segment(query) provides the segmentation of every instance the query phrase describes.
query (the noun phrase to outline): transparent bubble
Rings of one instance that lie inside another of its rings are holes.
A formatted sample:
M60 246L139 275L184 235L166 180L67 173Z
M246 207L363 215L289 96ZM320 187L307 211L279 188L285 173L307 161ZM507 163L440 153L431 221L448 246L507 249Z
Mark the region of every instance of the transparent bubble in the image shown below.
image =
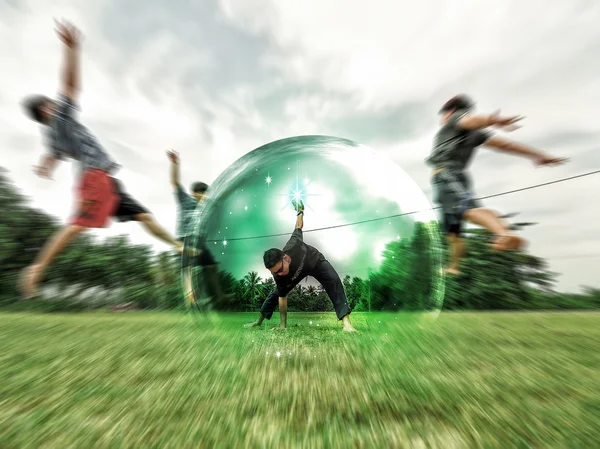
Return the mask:
M332 265L343 281L348 302L353 311L414 311L440 312L444 294L441 236L436 216L424 194L410 177L394 162L366 147L345 139L323 136L302 136L275 141L246 154L225 170L211 186L206 200L198 206L191 223L193 230L186 242L183 263L184 287L188 304L194 310L225 310L246 311L259 310L263 301L274 288L273 277L263 264L263 253L271 247L283 249L295 228L297 215L293 205L293 199L301 199L305 206L303 238L306 244L316 247ZM288 311L333 311L332 305L316 280L309 275L288 296Z

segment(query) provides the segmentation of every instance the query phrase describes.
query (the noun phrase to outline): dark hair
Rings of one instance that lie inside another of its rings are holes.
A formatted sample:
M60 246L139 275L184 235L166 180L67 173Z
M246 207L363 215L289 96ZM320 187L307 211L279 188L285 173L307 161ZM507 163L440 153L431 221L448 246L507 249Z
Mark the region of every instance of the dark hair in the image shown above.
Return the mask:
M25 98L22 103L23 108L26 115L31 119L39 123L43 123L43 119L40 107L51 99L43 95L32 95Z
M439 112L441 114L447 112L451 110L469 110L474 108L475 104L469 96L463 94L455 96L446 102L442 107Z
M276 265L276 264L282 260L283 256L283 252L279 249L275 248L272 248L264 252L263 259L266 269L270 269Z
M205 183L201 182L194 182L191 187L191 191L194 193L205 193L208 189L209 186Z

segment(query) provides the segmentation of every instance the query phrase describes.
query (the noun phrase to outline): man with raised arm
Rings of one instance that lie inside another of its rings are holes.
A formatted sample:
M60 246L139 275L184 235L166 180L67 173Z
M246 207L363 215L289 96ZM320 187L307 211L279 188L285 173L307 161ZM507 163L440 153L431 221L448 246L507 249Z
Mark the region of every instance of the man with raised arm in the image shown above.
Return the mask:
M197 301L192 285L192 279L194 275L194 269L200 270L202 277L200 278L204 284L205 296L204 301L211 301L213 306L217 307L224 306L230 296L223 293L217 269L217 263L209 249L194 233L192 218L199 204L206 200L209 186L205 183L197 181L192 184L189 194L185 192L181 184L180 175L180 158L177 152L171 150L167 152L167 156L171 163L170 170L170 180L176 199L178 208L177 223L177 240L182 243L187 239L185 250L187 257L183 257L183 269L182 278L185 295L189 305Z
M68 158L78 161L77 194L74 214L70 222L50 238L32 265L25 269L21 281L21 292L26 297L34 296L46 270L50 263L64 248L72 240L88 228L101 228L106 226L111 216L120 221L138 221L154 236L171 245L180 253L183 245L162 228L155 220L148 210L126 193L121 183L112 177L120 166L115 163L91 132L77 120L76 114L78 97L81 88L80 69L80 32L70 24L57 22L57 34L65 46L65 59L57 101L41 95L30 96L23 103L25 111L29 117L44 126L46 133L48 152L44 154L39 165L34 167L35 174L51 180L57 162Z
M280 326L273 329L278 331L286 329L287 323L287 294L307 276L312 276L322 285L333 304L337 317L342 323L343 331L350 332L356 332L350 321L350 311L342 282L334 268L316 248L303 242L303 229L304 204L300 201L294 204L297 214L297 218L295 228L290 239L283 249L273 248L266 251L263 256L264 265L272 274L277 287L264 302L257 321L246 325L246 327L259 327L265 319L270 319L277 305L279 305L280 319Z
M497 112L493 114L474 114L474 102L466 95L457 95L444 104L440 111L441 119L441 127L435 136L434 147L431 154L425 161L433 168L432 182L435 196L434 201L441 205L443 227L451 246L451 257L446 273L453 275L460 274L459 263L464 252L464 244L461 234L463 220L482 226L494 234L492 248L500 251L523 248L525 240L519 236L515 235L496 213L483 207L474 197L469 176L466 170L477 147L484 146L507 153L530 158L538 166L556 165L565 162L566 159L553 157L525 145L492 134L488 128L494 127L510 131L518 128L517 123L523 119L519 116L503 117Z

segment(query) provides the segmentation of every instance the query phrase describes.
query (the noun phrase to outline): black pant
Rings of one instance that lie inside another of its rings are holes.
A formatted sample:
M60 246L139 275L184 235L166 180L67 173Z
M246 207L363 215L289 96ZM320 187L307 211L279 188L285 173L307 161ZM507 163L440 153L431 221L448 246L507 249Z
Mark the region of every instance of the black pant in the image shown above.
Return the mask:
M115 194L118 196L119 202L117 207L112 215L115 219L121 222L134 221L137 214L150 213L149 211L130 195L126 192L122 182L114 178L111 178L113 182Z
M341 320L344 316L348 315L351 311L348 305L346 296L342 282L339 276L331 264L326 260L321 260L312 271L307 274L314 277L324 288L333 304L338 320ZM261 313L266 319L270 320L274 311L278 304L278 300L280 295L277 287L267 298L264 302L261 308ZM295 286L303 279L299 279Z

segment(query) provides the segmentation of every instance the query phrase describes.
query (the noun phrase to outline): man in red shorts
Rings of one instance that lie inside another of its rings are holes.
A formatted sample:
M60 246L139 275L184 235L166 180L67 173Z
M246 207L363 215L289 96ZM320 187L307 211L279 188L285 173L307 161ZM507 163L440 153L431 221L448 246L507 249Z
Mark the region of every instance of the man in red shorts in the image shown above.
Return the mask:
M65 45L66 53L61 87L57 101L44 96L30 96L24 103L25 111L31 118L44 126L47 133L47 142L50 151L43 156L39 166L34 167L34 171L40 176L50 179L57 162L69 158L79 161L79 171L77 187L75 212L70 222L50 238L32 265L25 269L21 282L21 290L24 296L29 297L35 294L48 266L70 241L88 228L99 228L106 227L111 216L120 221L138 221L153 235L176 248L180 253L183 245L162 228L155 220L148 210L126 193L121 183L111 176L119 167L109 156L94 136L75 117L77 99L80 88L79 49L80 38L78 30L69 24L57 22L57 34Z

